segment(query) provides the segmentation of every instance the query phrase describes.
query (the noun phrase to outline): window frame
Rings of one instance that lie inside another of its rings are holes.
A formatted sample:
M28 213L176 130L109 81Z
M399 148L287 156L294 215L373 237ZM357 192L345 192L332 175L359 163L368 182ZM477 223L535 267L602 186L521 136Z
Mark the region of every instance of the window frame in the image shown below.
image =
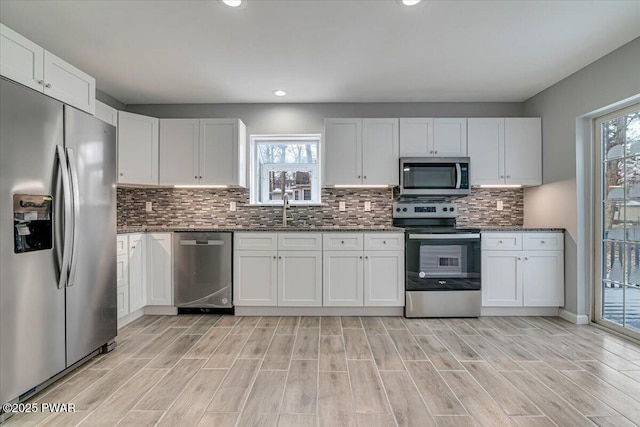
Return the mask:
M307 200L296 200L292 197L288 202L292 205L310 206L322 204L321 196L322 180L322 138L321 134L266 134L252 135L250 137L250 205L282 206L282 200L270 201L260 201L260 182L268 178L268 171L276 169L281 170L303 171L308 170L312 172L311 177L311 190L317 194L317 199ZM305 164L299 163L273 163L263 164L262 175L258 171L258 146L261 144L274 144L278 142L288 144L315 144L317 152L317 162ZM268 186L262 186L262 192L267 191Z

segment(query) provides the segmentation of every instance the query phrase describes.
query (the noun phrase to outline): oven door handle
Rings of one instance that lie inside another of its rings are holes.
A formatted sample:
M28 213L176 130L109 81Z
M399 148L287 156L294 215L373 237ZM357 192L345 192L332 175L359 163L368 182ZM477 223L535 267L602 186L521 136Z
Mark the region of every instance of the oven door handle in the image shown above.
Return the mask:
M467 233L465 234L409 234L408 238L414 240L418 239L423 240L438 240L461 239L480 239L480 233Z

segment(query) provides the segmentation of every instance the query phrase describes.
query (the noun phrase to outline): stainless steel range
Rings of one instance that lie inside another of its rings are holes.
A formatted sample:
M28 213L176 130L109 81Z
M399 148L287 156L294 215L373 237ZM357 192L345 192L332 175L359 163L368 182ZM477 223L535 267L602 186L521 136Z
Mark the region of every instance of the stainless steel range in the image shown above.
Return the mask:
M457 206L451 203L413 202L400 201L393 204L393 225L406 228L405 285L406 293L405 316L410 318L417 317L476 317L480 315L481 307L481 261L480 230L471 228L456 228Z

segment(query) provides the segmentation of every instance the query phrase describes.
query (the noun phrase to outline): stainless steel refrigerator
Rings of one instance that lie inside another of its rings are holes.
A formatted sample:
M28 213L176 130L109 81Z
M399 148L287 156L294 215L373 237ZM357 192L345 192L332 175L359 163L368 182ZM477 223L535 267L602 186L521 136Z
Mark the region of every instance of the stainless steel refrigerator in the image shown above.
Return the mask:
M97 350L112 342L117 333L116 278L116 151L115 128L87 114L34 91L0 78L0 404L30 394L48 380Z

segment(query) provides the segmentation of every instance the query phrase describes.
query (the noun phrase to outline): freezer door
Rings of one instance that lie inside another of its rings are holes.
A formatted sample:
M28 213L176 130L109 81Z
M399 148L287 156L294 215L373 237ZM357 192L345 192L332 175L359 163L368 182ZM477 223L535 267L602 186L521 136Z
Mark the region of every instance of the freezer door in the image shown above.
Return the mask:
M74 205L73 228L74 232L72 253L69 270L69 279L66 290L66 310L67 366L71 365L116 337L117 331L116 272L116 128L72 107L65 106L65 144L72 184Z
M53 248L16 253L16 239L19 235L13 215L14 207L13 198L14 194L53 196L53 232L60 231L62 216L55 203L61 194L57 194L53 184L58 170L55 146L63 144L63 108L61 103L36 92L0 78L0 404L14 399L65 369L65 290L58 288L59 279L56 252L58 241L54 241Z

